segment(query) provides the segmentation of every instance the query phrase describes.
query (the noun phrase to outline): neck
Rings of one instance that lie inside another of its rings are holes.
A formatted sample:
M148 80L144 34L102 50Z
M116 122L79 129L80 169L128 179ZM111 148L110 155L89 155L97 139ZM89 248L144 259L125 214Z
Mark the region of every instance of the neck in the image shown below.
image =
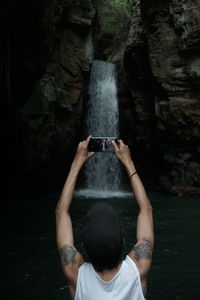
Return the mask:
M99 276L100 276L102 280L106 281L110 281L115 275L119 270L121 266L122 263L120 262L117 266L111 269L103 269L102 271L98 272L97 272Z

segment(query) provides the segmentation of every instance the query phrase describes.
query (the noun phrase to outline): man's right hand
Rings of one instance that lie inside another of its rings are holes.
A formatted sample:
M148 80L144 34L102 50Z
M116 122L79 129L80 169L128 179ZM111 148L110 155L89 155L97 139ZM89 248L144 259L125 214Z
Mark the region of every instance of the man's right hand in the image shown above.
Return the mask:
M115 151L115 153L118 159L126 166L130 164L132 162L131 155L130 151L128 146L124 144L122 140L118 140L118 142L117 143L113 141L113 143L112 141Z

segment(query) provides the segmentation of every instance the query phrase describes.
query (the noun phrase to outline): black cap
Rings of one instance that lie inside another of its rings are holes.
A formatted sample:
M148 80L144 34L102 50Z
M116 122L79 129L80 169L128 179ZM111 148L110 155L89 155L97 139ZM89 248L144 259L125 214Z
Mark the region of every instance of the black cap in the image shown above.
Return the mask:
M101 202L96 204L90 208L86 217L86 222L85 226L83 230L83 239L84 245L87 251L89 256L92 256L98 258L108 258L117 255L121 251L123 243L123 236L118 216L117 215L109 204Z

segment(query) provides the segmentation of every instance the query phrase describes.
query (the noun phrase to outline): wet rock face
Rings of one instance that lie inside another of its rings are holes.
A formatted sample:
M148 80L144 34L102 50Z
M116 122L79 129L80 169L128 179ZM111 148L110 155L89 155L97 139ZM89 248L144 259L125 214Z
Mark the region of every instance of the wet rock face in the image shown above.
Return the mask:
M146 36L148 44L150 63L154 77L169 96L182 95L186 92L188 94L194 94L194 88L198 90L200 71L200 59L198 54L198 50L200 46L199 39L200 22L198 23L200 17L200 13L197 7L192 8L192 1L189 6L188 3L184 5L185 1L172 1L171 3L160 8L160 10L149 13L143 7L143 18L146 19L146 25L147 31Z
M180 38L179 43L180 49L184 51L185 50L192 49L200 47L200 11L199 13L200 7L200 1L198 0L190 0L188 1L184 0L180 1L176 0L173 0L170 4L169 8L170 10L170 14L172 18L174 26L176 32Z
M20 110L22 115L25 138L25 150L24 168L30 172L41 169L45 166L51 166L51 173L60 168L69 156L68 151L72 151L72 146L75 136L77 139L77 132L80 125L81 115L81 97L84 91L86 78L90 68L90 64L93 59L92 24L95 13L95 9L91 0L83 1L64 1L56 2L53 7L47 8L44 18L44 27L50 24L51 32L47 32L47 39L46 43L51 47L51 56L44 75L37 82L31 97L25 105Z
M163 162L165 166L164 171L165 175L161 176L160 181L169 189L180 191L187 186L199 186L200 165L198 159L200 152L199 144L200 140L200 40L200 1L196 0L192 1L181 0L161 1L151 1L143 0L134 2L137 9L133 15L133 24L131 28L131 34L127 46L125 58L133 65L129 66L128 75L131 68L139 71L141 86L140 84L138 100L144 107L145 101L141 99L144 98L147 83L150 79L152 83L151 92L147 97L152 103L152 92L155 109L151 114L156 116L158 140L164 160ZM136 72L129 76L135 86L138 82ZM148 55L140 55L146 51ZM146 110L150 113L150 109Z
M85 27L91 26L96 12L95 9L94 5L94 1L90 0L85 1L75 0L77 1L73 1L71 5L70 3L70 9L68 10L67 17L67 22L71 23L72 24L78 25L84 28Z
M135 0L132 9L132 21L129 32L129 36L127 40L126 46L126 50L124 56L124 67L126 72L126 76L131 94L132 100L132 107L134 106L134 113L133 117L135 126L131 128L132 130L132 138L130 135L129 144L136 143L141 141L147 148L152 144L155 130L155 118L154 97L154 93L152 88L153 82L152 73L151 68L149 63L148 50L146 41L144 37L144 24L142 18L140 4L141 6L140 0ZM130 106L127 110L133 110ZM133 140L133 136L135 136L135 141Z

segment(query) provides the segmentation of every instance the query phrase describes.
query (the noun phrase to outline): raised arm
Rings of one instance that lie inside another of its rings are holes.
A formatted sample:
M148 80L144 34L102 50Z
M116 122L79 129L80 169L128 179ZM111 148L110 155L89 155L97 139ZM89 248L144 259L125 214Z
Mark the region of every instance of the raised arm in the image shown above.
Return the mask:
M79 143L74 160L72 164L68 175L66 180L59 200L56 209L56 232L57 244L59 251L61 259L63 270L70 284L70 289L72 294L75 287L78 271L79 266L83 263L83 258L74 246L73 232L71 218L69 213L69 209L72 201L75 187L79 172L84 164L94 153L87 150L88 144L91 137L90 135L85 141Z
M148 198L144 187L137 172L134 164L131 158L130 150L129 150L128 146L124 144L122 140L119 140L118 146L115 142L114 144L115 150L116 155L125 167L130 180L131 186L136 200L139 207L139 212L137 220L137 230L136 234L137 242L136 244L129 254L129 255L136 263L138 267L141 277L142 281L142 285L144 294L146 294L146 279L151 265L152 253L154 241L153 220L152 207Z

